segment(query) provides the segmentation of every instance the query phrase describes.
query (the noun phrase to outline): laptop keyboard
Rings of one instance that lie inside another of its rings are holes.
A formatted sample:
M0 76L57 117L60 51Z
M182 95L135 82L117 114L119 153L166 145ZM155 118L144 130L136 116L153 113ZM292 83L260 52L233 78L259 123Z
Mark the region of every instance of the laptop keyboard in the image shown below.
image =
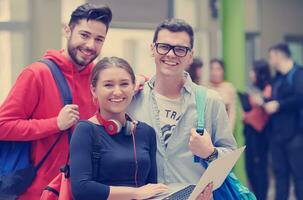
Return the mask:
M195 187L195 185L190 185L186 187L181 190L178 191L174 193L169 196L162 199L163 200L186 200L188 199L190 195L193 191Z

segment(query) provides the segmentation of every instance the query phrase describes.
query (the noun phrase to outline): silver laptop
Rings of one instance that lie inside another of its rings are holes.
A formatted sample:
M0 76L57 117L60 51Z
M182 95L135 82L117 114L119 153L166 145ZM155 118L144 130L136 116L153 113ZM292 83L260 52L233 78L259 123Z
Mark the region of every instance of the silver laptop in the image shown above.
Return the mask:
M208 167L205 171L196 185L192 185L176 184L169 185L170 188L168 193L155 196L150 199L157 200L195 200L197 197L210 182L214 183L213 184L213 191L220 187L226 178L229 173L232 169L244 150L245 146L240 148L226 154L210 163Z

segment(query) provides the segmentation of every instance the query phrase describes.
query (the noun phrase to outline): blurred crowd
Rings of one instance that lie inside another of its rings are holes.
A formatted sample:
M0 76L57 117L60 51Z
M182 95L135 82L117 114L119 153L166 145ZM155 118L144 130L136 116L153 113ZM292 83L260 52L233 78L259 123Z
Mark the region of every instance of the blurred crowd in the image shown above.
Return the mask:
M209 82L203 85L217 91L224 101L230 120L230 125L235 131L237 97L241 106L241 120L243 124L243 132L246 147L245 162L246 171L250 187L254 192L258 200L263 200L267 199L270 179L269 172L273 171L276 195L276 200L285 200L289 198L291 181L294 184L296 199L303 199L303 174L301 171L303 168L303 157L300 155L303 150L303 68L293 61L290 49L286 43L279 43L269 48L268 53L268 59L261 59L253 62L249 74L249 87L244 91L237 91L236 87L230 82L225 80L224 72L225 70L224 61L217 58L212 59L209 64L210 71L209 78ZM187 70L195 83L199 84L203 78L203 61L196 57Z

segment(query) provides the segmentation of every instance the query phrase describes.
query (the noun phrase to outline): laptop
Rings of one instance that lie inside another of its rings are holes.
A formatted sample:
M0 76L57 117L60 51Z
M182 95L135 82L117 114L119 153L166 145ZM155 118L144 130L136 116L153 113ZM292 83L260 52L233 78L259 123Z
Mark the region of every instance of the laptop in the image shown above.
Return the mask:
M197 197L210 182L214 183L213 184L213 190L218 189L222 184L226 178L229 173L232 169L246 147L244 146L231 152L211 162L201 177L199 181L196 185L192 185L186 184L188 185L176 184L168 185L170 189L168 193L158 195L150 199L157 200L195 200Z

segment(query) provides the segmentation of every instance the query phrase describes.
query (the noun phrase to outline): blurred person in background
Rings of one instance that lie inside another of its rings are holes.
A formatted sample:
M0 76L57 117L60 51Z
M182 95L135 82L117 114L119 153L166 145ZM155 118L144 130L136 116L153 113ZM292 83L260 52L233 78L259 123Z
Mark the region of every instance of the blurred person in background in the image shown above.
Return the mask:
M273 171L275 176L276 189L275 200L287 200L289 196L290 182L290 178L292 175L294 182L296 199L303 200L303 175L302 171L303 167L303 158L302 154L303 150L303 116L302 112L303 108L303 69L296 64L294 62L291 57L291 53L287 44L281 43L273 46L269 49L269 62L276 72L272 85L272 99L264 105L265 110L270 116L270 125L269 140Z
M234 130L236 118L236 91L234 87L230 82L224 81L224 63L222 60L218 59L212 59L210 62L210 80L207 86L211 89L215 90L219 93L222 98L224 103L229 117L230 123L229 123L232 130Z
M271 79L271 75L270 68L268 64L265 60L258 60L253 63L253 67L250 73L250 78L252 85L248 93L248 98L251 110L247 111L243 111L244 132L246 145L245 158L246 170L250 184L258 200L266 200L267 196L268 186L268 140L267 136L268 126L267 128L268 115L262 106L266 100L268 100L271 96L271 87L270 83Z
M192 63L191 64L188 69L185 70L189 73L189 74L193 82L199 85L200 83L200 81L202 77L202 70L203 64L202 60L198 58L194 58Z

